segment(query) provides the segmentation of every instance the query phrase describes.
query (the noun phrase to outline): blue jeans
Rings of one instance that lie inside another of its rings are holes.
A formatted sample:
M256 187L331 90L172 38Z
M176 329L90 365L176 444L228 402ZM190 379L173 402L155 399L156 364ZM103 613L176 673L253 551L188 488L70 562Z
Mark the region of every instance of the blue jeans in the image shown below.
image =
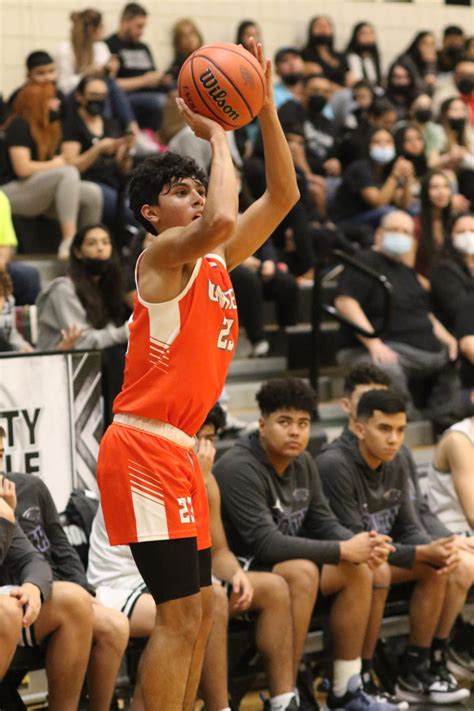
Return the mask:
M102 183L98 183L103 195L103 208L102 217L103 221L106 225L111 226L115 224L117 219L118 201L119 194L116 189L108 185ZM130 224L139 227L129 206L127 199L125 195L123 205L120 206L122 220L126 225Z
M131 105L136 119L140 127L155 131L159 130L162 122L163 110L166 101L167 95L159 92L132 92L127 95Z
M41 284L39 271L35 267L14 261L8 264L7 270L12 281L15 300L17 306L24 305L30 305L35 304L38 295L41 289Z
M358 225L362 224L366 224L370 226L374 229L378 227L380 222L385 215L397 209L391 205L371 209L345 219L344 222L346 222Z

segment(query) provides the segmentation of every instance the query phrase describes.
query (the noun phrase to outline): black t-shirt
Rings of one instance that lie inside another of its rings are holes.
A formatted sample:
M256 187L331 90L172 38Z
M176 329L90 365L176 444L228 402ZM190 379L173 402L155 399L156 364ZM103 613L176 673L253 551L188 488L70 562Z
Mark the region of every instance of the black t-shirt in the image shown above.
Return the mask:
M0 184L4 184L18 179L9 156L9 149L13 147L25 147L31 149L31 160L38 160L38 151L36 142L31 134L28 122L24 119L20 117L16 117L8 126L5 134L4 149L4 158L1 162L1 167Z
M335 148L334 149L336 132L333 122L320 113L315 115L311 113L297 101L291 100L281 106L278 112L282 126L294 124L299 124L303 126L306 149L306 157L313 173L322 175L324 174L323 163L330 158L336 157Z
M357 259L381 275L385 275L393 287L393 297L392 316L387 332L381 335L382 340L398 342L429 352L439 352L443 347L434 334L432 323L429 318L430 304L429 293L422 288L414 269L372 250L359 253ZM338 294L351 297L358 301L362 309L376 330L382 325L384 300L382 288L378 283L351 267L346 267L342 275L338 288ZM343 348L361 346L360 342L349 327L342 325L338 337L338 347Z
M117 55L120 63L117 78L131 78L141 76L149 71L154 71L156 67L151 51L146 44L140 42L122 41L116 33L107 39L106 42L112 54Z
M474 336L474 294L464 300L458 311L455 334L458 339L468 336ZM474 365L462 355L461 360L460 377L463 388L474 388Z
M93 145L104 137L117 138L121 136L121 131L119 123L114 119L103 118L103 133L99 136L91 133L79 114L75 113L63 126L63 142L70 141L80 142L80 154L90 149ZM85 171L81 175L82 179L98 183L103 183L117 189L119 184L120 177L116 161L114 155L100 154L95 162Z
M303 59L307 62L317 63L321 66L325 78L334 83L344 86L345 84L345 76L349 69L348 63L345 55L335 51L331 51L332 58L335 60L336 66L325 61L321 56L317 49L309 46L303 49Z
M336 193L334 203L331 209L331 215L334 220L343 221L367 211L373 209L373 205L371 205L363 199L361 192L364 188L371 187L382 188L390 168L385 168L382 174L374 169L373 163L368 159L361 159L350 164L343 174L341 183Z

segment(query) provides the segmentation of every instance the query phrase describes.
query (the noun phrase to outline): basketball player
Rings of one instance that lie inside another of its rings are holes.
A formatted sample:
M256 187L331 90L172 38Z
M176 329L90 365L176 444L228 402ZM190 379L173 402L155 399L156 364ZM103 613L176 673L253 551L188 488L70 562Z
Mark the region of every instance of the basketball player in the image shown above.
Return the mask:
M135 215L148 230L158 235L138 260L136 270L137 293L133 313L123 389L114 402L115 419L101 443L97 473L110 544L129 544L138 567L156 603L156 625L140 663L139 682L147 711L191 711L194 705L204 651L212 620L211 555L206 493L193 447L196 432L220 394L236 344L238 332L236 302L227 271L241 263L264 242L299 198L292 159L277 116L272 96L271 63L264 60L261 45L251 41L252 51L265 72L266 98L259 116L265 151L267 188L262 197L237 219L238 202L235 173L225 133L217 123L192 112L179 98L177 103L184 119L198 137L209 141L213 153L209 180L193 161L170 153L148 159L136 170L130 186L130 203Z

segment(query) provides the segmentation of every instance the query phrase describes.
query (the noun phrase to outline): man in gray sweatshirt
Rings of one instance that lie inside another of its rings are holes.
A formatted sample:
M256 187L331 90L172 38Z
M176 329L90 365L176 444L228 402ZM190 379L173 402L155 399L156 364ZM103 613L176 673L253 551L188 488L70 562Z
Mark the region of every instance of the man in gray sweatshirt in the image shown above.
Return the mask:
M313 460L305 450L309 440L311 416L315 403L315 392L301 380L293 378L271 380L263 385L257 397L262 415L258 432L240 441L218 461L214 468L222 499L222 516L230 548L238 557L246 559L245 566L251 569L270 570L282 576L288 582L292 608L295 676L319 588L324 596L336 595L329 615L334 646L333 685L327 700L328 709L379 711L381 705L362 691L360 679L362 645L369 616L374 568L383 563L390 552L389 537L370 532L363 532L354 536L349 529L339 524L327 505ZM392 711L397 708L387 702L383 710Z
M390 583L415 582L415 589L411 599L409 646L403 659L396 687L398 697L406 701L419 702L428 701L435 704L458 702L470 694L461 688L443 665L429 666L430 650L443 608L449 576L459 564L459 551L454 535L433 540L424 527L414 508L408 483L407 450L400 451L403 444L406 422L405 402L396 392L388 390L383 385L377 389L370 389L359 398L352 434L348 431L321 452L316 459L326 495L333 510L340 522L355 533L374 529L393 538L395 550L389 557L387 565L381 566L375 577L376 591L363 651L364 658L368 663L373 655Z

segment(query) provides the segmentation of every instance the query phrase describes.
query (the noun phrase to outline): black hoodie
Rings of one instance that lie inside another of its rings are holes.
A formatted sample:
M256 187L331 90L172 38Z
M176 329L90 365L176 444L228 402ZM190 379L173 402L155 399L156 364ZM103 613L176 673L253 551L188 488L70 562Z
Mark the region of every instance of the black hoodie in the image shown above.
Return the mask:
M340 541L352 538L351 531L339 524L329 507L323 493L317 469L311 456L306 451L294 459L281 476L276 473L261 445L258 433L253 433L236 443L234 447L219 459L213 470L219 485L222 501L222 517L230 549L239 557L252 558L265 565L271 565L288 560L300 558L311 560L317 564L338 564L340 560Z
M416 545L431 543L432 538L425 531L415 510L410 492L410 487L404 453L398 453L392 462L382 463L377 470L373 470L368 466L360 453L356 437L346 429L343 435L322 449L316 460L324 490L332 509L342 524L356 533L373 529L378 532L392 537L396 551L389 556L389 561L392 565L408 568L414 567Z

